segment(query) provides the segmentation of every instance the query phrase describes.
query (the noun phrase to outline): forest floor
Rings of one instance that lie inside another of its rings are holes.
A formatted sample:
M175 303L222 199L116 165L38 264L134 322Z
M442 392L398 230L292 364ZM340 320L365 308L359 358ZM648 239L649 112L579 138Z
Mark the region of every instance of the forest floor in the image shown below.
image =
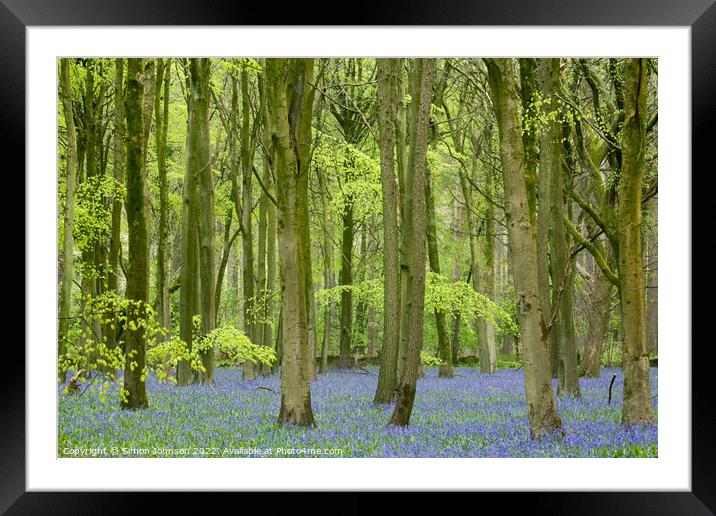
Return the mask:
M149 377L147 384L150 409L139 411L121 411L117 391L110 392L103 402L97 392L86 391L82 396L59 393L58 456L137 457L461 457L657 457L657 424L626 429L620 426L623 376L620 369L604 369L599 379L580 379L582 397L559 397L558 409L566 431L564 437L549 437L534 441L530 439L523 385L523 370L501 369L494 374L482 374L476 368L456 368L456 378L438 379L436 370L429 368L418 382L416 400L408 428L386 427L393 406L375 407L372 402L377 382L377 369L333 371L320 375L311 387L312 405L317 427L308 429L279 427L275 424L279 406L280 379L276 376L243 382L241 369L220 369L215 372L214 390L205 384L178 388ZM652 367L650 376L653 399L656 408L657 369ZM608 403L609 382L616 372L612 400Z

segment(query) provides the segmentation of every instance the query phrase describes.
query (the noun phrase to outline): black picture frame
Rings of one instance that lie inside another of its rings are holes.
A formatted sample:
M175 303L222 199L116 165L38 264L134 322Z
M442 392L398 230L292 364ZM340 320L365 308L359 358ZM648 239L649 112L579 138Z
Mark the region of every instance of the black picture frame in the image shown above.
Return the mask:
M692 114L692 169L710 172L714 169L712 157L714 114L716 110L716 5L713 0L606 0L596 1L556 0L493 2L488 4L459 0L430 3L426 1L377 2L372 0L355 8L355 12L341 19L334 8L313 2L310 9L279 5L275 2L218 1L202 4L182 0L0 0L0 107L0 144L4 156L16 156L20 159L14 170L25 168L26 45L25 30L27 26L104 25L257 25L267 24L343 25L347 21L352 25L522 25L691 26ZM510 513L520 509L557 514L716 514L716 434L710 384L714 345L692 339L692 383L692 490L688 492L590 492L510 494L508 503L489 493L479 493L479 497L492 496L497 503L508 504ZM0 512L11 514L111 514L147 508L147 495L119 493L26 492L25 393L25 352L18 344L4 346L3 357L16 367L4 367L0 392ZM361 509L358 494L350 494L341 501L342 508ZM693 202L692 223L706 218L697 210L708 203L698 205ZM318 21L320 12L329 13L336 19ZM175 498L169 511L180 509L184 503ZM294 495L304 499L308 493ZM25 277L33 272L25 269Z

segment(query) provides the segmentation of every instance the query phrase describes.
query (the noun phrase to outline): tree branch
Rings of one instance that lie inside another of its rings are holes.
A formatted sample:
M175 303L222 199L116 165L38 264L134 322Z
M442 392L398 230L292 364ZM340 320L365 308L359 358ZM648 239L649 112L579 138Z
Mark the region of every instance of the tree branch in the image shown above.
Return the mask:
M564 221L569 233L576 241L590 252L604 274L615 286L619 287L619 278L611 269L607 263L605 258L592 242L584 238L571 222L568 217L564 216Z

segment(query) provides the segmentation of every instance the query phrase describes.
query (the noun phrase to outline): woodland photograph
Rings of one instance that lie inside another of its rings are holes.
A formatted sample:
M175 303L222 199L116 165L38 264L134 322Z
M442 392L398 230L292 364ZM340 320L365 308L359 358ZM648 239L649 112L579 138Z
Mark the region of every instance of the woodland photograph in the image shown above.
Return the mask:
M658 457L658 59L633 57L431 58L64 57L57 60L57 457L349 458L368 457L614 458Z

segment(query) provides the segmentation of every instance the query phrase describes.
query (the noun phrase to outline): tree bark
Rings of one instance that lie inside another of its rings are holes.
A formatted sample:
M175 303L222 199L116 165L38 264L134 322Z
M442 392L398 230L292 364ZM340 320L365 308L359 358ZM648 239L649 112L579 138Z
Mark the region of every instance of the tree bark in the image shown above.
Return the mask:
M215 245L214 186L210 152L209 111L209 92L210 62L208 58L192 58L190 62L192 91L191 97L196 109L191 111L194 117L190 128L196 151L193 164L197 171L198 225L198 248L202 331L203 335L210 333L215 327L215 284L216 278ZM213 348L202 353L202 361L206 371L199 375L199 381L210 383L213 381L214 356Z
M383 313L383 342L378 380L373 404L388 404L393 400L397 379L397 364L399 340L400 304L398 215L398 195L395 173L395 144L396 132L395 127L397 106L396 89L395 84L397 75L402 74L402 65L396 59L378 59L378 88L379 142L381 173L383 221L384 308Z
M139 409L148 407L145 382L146 372L146 335L143 325L136 322L147 319L146 306L148 299L148 234L145 216L145 149L143 145L143 86L142 79L143 67L142 58L129 58L128 63L127 94L125 101L125 109L127 124L127 159L126 182L127 194L126 205L128 225L128 242L129 262L127 284L127 298L133 303L128 310L126 336L126 362L124 374L124 393L121 404L122 409Z
M353 208L352 200L348 199L343 209L342 220L341 268L340 273L340 285L349 288L344 288L341 292L340 319L340 342L338 368L350 368L352 364L351 356L352 322L352 307L353 303L351 287L353 286L352 257L354 234Z
M281 326L281 405L277 423L284 425L314 426L307 366L307 357L309 353L304 265L302 246L309 243L303 241L301 229L303 209L297 204L302 197L299 192L301 181L307 179L308 163L301 161L300 144L310 143L310 118L312 98L308 91L312 79L313 63L312 59L271 59L266 61L266 80L272 140L276 149L278 232L282 293ZM301 124L305 115L309 117L308 124Z
M113 144L113 171L114 179L120 184L124 184L123 149L124 127L124 114L123 103L124 92L123 88L124 74L124 58L116 58L115 63L115 110ZM121 242L121 220L123 205L123 199L119 196L115 196L112 203L112 219L107 280L108 290L119 293L118 280L120 270L119 257ZM108 343L111 347L114 343L114 336L112 331L108 337Z
M70 318L72 288L74 276L74 249L73 230L75 195L77 180L77 144L72 102L72 88L69 73L70 60L64 57L60 62L61 98L67 134L67 155L66 198L63 222L62 277L60 288L58 344L58 358L66 353ZM58 379L60 383L64 384L66 380L66 371L62 367L58 371Z
M244 332L253 343L257 342L254 307L255 309L256 283L254 263L252 217L252 198L253 166L255 146L255 140L251 135L249 90L250 86L247 72L242 70L240 83L241 105L241 168L242 176L240 223L242 232L242 252L243 264L242 268L243 286ZM243 377L246 381L256 379L256 365L248 359L244 364ZM238 181L234 180L234 195L237 200L239 198Z
M508 59L485 59L492 101L494 105L500 139L500 150L502 163L509 245L517 307L525 375L525 385L531 436L537 438L552 430L561 430L562 424L557 411L550 375L547 352L547 332L538 292L537 250L525 179L524 153L512 62Z
M494 208L492 203L487 201L485 205L485 218L482 225L483 233L478 252L479 266L475 272L478 291L493 301L495 295L494 280ZM493 323L485 318L477 318L478 339L480 350L480 365L482 373L495 373L497 369L497 354L495 328ZM484 173L485 195L491 198L493 189L492 182L492 172L487 169ZM491 142L491 135L486 130L485 135L486 142Z
M624 98L625 118L622 139L622 167L619 189L618 217L620 222L618 231L619 251L619 272L624 338L623 364L624 374L624 401L622 419L624 425L647 423L653 421L653 409L649 381L649 362L646 329L645 284L642 248L642 188L646 142L647 59L626 59Z
M435 66L434 60L418 58L414 63L411 81L411 91L410 150L406 172L409 180L405 183L407 196L411 201L409 212L404 220L404 230L408 238L407 255L407 292L406 305L408 313L409 329L405 366L399 383L395 408L390 420L390 425L407 426L411 415L415 396L417 379L420 369L420 353L423 342L423 318L424 308L426 245L426 201L425 197L426 179L428 129L432 92L432 85Z
M166 147L168 128L169 104L169 90L171 78L171 59L163 60L159 57L157 66L156 93L154 104L154 108L156 123L156 147L160 192L159 225L157 237L157 312L159 325L167 329L171 330L171 309L169 297L167 262L167 246L169 238L168 222L169 210L166 159ZM168 335L160 336L160 340L166 340L170 336Z
M556 97L560 92L560 58L538 59L538 72L544 103L543 108L547 121L540 138L540 174L549 176L549 190L540 193L540 199L548 197L549 201L540 209L548 209L551 226L549 237L552 280L552 304L558 305L552 309L559 311L554 322L550 333L556 333L557 349L552 348L550 357L558 359L558 394L580 395L580 391L577 373L576 347L572 313L571 263L567 244L564 220L565 206L562 155L562 127L559 119L560 106ZM550 318L552 312L545 312Z
M331 222L329 216L329 205L327 179L324 172L319 170L317 172L321 197L321 204L323 224L323 239L322 243L324 267L324 289L328 290L335 287L335 278L333 270L333 262L334 258L333 249L333 245L331 239ZM323 321L323 330L321 356L319 371L321 373L327 372L328 366L328 360L331 332L331 323L333 316L333 311L332 304L328 302L324 304Z
M441 273L437 240L435 217L435 211L434 190L432 184L432 178L430 168L426 167L425 191L426 203L426 232L428 255L430 268L432 272L439 275ZM454 376L447 319L445 310L436 308L434 311L438 340L438 355L442 362L439 368L439 377L450 378Z

